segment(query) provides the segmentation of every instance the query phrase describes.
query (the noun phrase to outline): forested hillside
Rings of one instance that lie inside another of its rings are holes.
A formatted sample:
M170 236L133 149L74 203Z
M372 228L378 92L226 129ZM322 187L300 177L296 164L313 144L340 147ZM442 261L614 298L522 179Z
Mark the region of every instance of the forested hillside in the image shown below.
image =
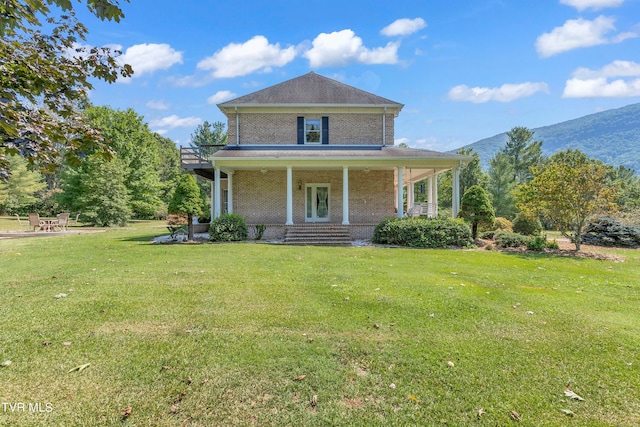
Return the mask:
M636 173L640 173L640 102L617 109L609 110L552 125L534 129L534 140L543 140L542 151L546 156L568 148L579 149L590 157L597 158L608 164L615 166L623 166L634 169ZM484 169L488 168L488 162L507 141L506 132L476 142L465 146L472 148L480 155L481 164Z

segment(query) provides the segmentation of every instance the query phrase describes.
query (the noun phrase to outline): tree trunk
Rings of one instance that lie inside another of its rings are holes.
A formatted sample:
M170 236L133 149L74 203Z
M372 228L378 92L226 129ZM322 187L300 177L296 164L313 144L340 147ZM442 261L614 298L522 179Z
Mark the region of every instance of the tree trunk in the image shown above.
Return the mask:
M189 213L188 215L187 213L187 222L188 220L187 228L188 234L187 232L188 241L192 241L193 239L193 215Z

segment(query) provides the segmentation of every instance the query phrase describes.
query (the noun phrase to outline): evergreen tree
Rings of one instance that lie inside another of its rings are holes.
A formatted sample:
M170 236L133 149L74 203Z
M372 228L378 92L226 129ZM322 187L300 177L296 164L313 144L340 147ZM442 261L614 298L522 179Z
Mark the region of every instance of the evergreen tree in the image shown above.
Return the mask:
M194 177L188 174L182 174L179 179L171 200L168 207L169 212L173 214L187 215L188 235L189 240L193 240L193 215L197 216L202 215L206 208L202 194Z
M513 179L513 166L508 156L504 152L499 152L489 162L490 168L488 172L489 182L487 189L491 197L496 216L509 219L513 219L517 210L515 204L515 200L513 196L513 191L516 187L516 183Z
M461 208L458 216L471 224L472 230L472 237L476 239L479 225L485 224L492 225L495 218L495 213L488 196L487 192L481 187L477 185L474 185L465 192L461 200Z
M513 181L519 184L527 182L531 179L531 175L530 168L541 164L543 157L541 149L542 141L532 141L535 132L525 127L513 127L507 134L508 139L501 152L509 157L513 167Z
M44 182L40 173L36 171L32 171L27 168L27 163L22 156L13 155L8 157L8 161L10 173L8 180L4 182L0 180L0 210L10 214L25 214L27 209L35 204L38 200L35 194L46 188L46 183Z

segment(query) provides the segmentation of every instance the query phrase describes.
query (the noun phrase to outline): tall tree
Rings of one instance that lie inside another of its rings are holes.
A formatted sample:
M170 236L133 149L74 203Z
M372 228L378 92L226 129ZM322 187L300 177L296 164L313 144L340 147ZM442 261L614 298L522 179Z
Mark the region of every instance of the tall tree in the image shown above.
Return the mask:
M90 120L93 126L100 130L118 158L124 162L125 168L125 184L129 192L129 205L135 218L152 218L161 204L158 151L157 139L149 129L143 118L131 109L123 110L115 110L109 107L91 107L85 110L85 114Z
M84 160L80 168L66 168L61 177L61 186L64 191L60 196L61 203L74 212L81 212L81 221L97 226L125 226L131 216L131 210L129 206L129 196L125 181L127 167L123 161L117 158L108 161L98 155L94 154Z
M69 162L77 162L88 151L109 154L109 147L78 111L78 102L85 98L92 86L90 82L91 77L113 83L119 76L130 76L134 72L129 65L120 65L116 59L122 52L105 47L95 48L82 48L79 44L86 39L87 28L76 19L71 0L7 0L0 5L0 127L0 180L8 177L8 165L7 154L18 154L48 170L52 169L63 155ZM86 5L93 14L99 18L118 22L124 15L118 4L118 0L85 0ZM51 11L51 4L62 10Z
M518 184L528 182L531 178L530 168L540 164L544 158L541 151L542 141L532 141L535 132L525 127L513 127L507 134L508 139L501 152L510 157L513 168L513 180Z
M168 205L177 182L177 180L181 173L180 157L180 153L174 141L155 133L153 135L156 140L159 163L158 169L160 184L160 197L164 203Z
M26 161L22 157L15 155L8 158L11 174L8 180L4 182L0 180L0 212L6 212L10 214L20 213L25 214L25 209L35 204L37 199L34 195L46 187L46 183L43 181L42 176L39 172L28 170Z
M187 215L188 240L193 240L193 215L198 216L202 214L206 208L201 192L194 177L188 174L182 174L179 179L171 200L168 207L170 213Z
M227 145L227 133L225 130L225 122L217 122L211 123L206 121L202 124L197 126L195 130L191 135L191 140L190 144L192 148L201 148L204 155L213 154L213 149L205 146L210 145Z
M519 187L516 196L518 206L523 212L541 215L552 223L565 235L571 236L576 246L576 250L580 250L582 235L589 218L593 215L612 211L615 207L616 189L609 185L606 178L607 168L602 162L589 158L580 150L569 150L558 152L551 156L546 166L532 167L533 178L528 184L524 184Z
M517 211L514 198L512 193L516 187L516 183L513 179L513 166L507 154L499 151L489 162L490 167L488 171L489 182L487 189L491 197L496 216L513 219Z

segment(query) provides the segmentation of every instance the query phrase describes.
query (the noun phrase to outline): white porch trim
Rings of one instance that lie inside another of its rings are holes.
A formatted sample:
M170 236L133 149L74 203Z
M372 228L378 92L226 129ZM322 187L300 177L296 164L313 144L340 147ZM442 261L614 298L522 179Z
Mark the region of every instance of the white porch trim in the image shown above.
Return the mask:
M397 217L401 219L404 215L404 176L403 171L404 173L404 167L399 167L396 168L398 173L397 196L398 200L397 213Z

